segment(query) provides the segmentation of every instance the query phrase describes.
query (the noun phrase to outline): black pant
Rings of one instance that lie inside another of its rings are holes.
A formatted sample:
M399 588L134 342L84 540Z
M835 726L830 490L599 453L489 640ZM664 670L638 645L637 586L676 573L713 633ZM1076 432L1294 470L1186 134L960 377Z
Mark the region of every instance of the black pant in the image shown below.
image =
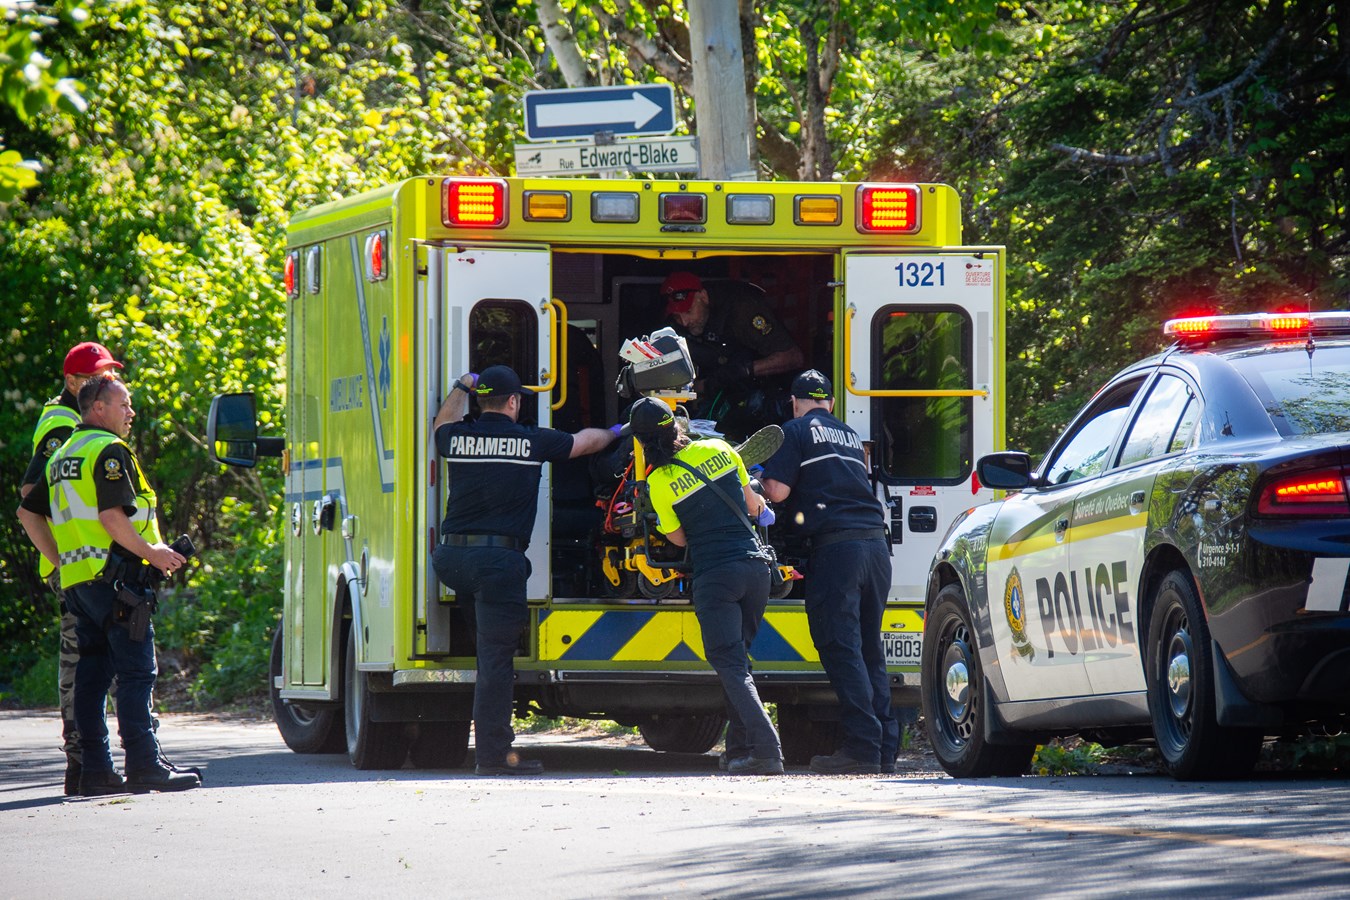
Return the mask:
M897 757L899 742L899 725L891 710L891 694L881 633L882 620L891 579L891 560L885 539L840 541L817 549L811 555L809 576L806 580L805 603L810 632L824 668L840 702L844 753L863 762L893 763Z
M769 587L769 571L765 562L754 557L720 565L695 576L693 582L693 605L701 631L705 655L722 682L729 720L726 747L729 757L751 756L764 759L782 759L780 740L759 697L751 674L748 648L753 641L767 606Z
M521 633L528 623L526 593L529 565L524 553L518 550L486 547L464 547L441 545L433 551L433 565L440 580L456 594L458 601L474 625L477 643L477 668L473 708L476 760L477 765L498 765L505 762L515 737L512 725L514 678L513 659Z

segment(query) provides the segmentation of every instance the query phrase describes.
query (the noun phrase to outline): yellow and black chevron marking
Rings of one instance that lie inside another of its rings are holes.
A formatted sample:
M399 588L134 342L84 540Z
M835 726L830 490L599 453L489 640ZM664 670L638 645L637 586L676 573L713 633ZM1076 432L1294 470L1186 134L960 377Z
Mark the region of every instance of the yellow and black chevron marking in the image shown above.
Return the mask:
M705 657L699 626L693 610L625 610L563 609L540 611L538 648L540 661L592 662L596 661L651 662L704 661ZM756 662L818 662L819 658L810 637L806 615L801 609L777 610L769 609L749 653ZM888 610L883 619L883 631L922 632L922 613L917 610Z

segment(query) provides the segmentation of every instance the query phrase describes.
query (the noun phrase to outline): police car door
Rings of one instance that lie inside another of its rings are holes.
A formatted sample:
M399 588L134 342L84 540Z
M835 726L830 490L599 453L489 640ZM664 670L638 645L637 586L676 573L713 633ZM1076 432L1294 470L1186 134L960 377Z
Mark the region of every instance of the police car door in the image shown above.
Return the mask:
M891 599L922 603L929 564L953 518L968 507L994 498L993 492L980 486L974 478L973 460L1003 446L1003 311L1004 257L1002 249L955 248L939 252L847 252L843 264L844 299L835 314L842 340L842 377L835 380L844 419L871 444L871 465L880 498L888 504L894 557Z
M426 276L420 280L419 303L428 327L420 331L418 352L428 365L420 368L425 380L419 442L425 460L420 472L437 471L436 481L428 489L422 509L424 531L428 536L428 559L419 576L424 579L420 596L433 603L423 610L433 613L440 589L429 562L429 552L437 537L445 503L442 481L445 470L436 453L430 424L454 378L498 363L512 366L532 394L524 399L520 421L548 427L551 421L550 394L558 372L555 340L559 332L559 307L551 299L551 252L545 247L478 248L429 246L420 249L426 254ZM550 465L542 468L538 511L528 553L532 568L526 594L532 601L546 598L549 584Z

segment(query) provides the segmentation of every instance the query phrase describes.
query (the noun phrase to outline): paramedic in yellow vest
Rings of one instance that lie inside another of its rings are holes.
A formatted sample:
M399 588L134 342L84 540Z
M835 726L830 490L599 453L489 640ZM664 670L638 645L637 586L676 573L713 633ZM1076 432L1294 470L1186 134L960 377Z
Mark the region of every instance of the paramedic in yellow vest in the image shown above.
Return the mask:
M112 376L100 376L81 386L77 398L83 421L53 455L47 469L48 490L33 489L20 506L20 518L31 539L48 560L59 562L60 579L69 609L75 613L79 653L75 685L75 714L81 742L82 768L78 792L84 796L131 792L187 790L201 784L197 774L176 771L161 758L149 702L157 673L151 624L142 640L136 640L119 612L121 583L135 583L135 567L151 564L168 576L187 560L162 542L158 531L156 499L126 442L135 415L127 387ZM125 752L125 780L113 767L105 713L108 688L117 676L117 715L121 742Z
M21 482L21 496L26 497L36 484L43 481L46 466L52 455L65 441L81 421L75 396L82 385L97 376L114 373L123 367L103 345L93 342L83 342L70 349L64 360L64 383L62 393L45 404L33 435L32 456ZM79 737L74 718L73 695L76 662L78 658L75 634L75 616L66 607L63 598L60 603L61 624L58 664L58 691L63 724L63 749L67 757L64 794L77 794L80 771ZM39 557L40 575L57 594L61 596L55 568L45 557Z

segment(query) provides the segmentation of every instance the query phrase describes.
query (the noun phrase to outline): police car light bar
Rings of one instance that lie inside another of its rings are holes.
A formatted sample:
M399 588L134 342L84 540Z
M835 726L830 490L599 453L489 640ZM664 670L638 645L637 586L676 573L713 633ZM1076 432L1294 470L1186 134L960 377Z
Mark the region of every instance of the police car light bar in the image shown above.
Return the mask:
M1313 313L1267 313L1179 318L1168 320L1164 326L1164 335L1183 341L1210 340L1226 337L1253 336L1272 336L1311 333L1350 333L1350 312L1317 312Z

